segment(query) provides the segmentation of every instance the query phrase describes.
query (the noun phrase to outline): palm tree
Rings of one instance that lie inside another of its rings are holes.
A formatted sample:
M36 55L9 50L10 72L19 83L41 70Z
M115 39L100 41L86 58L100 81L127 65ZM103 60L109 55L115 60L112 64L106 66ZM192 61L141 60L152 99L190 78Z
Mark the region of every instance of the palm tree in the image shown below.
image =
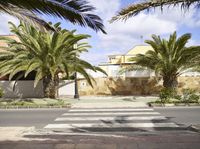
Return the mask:
M117 20L126 20L131 17L134 16L135 16L141 12L146 10L147 11L154 8L159 7L160 7L162 11L164 5L165 6L170 6L170 5L174 6L181 5L181 9L182 8L186 10L193 6L199 7L200 5L200 0L147 0L149 1L138 2L140 3L135 3L127 7L122 9L118 14L111 19L111 22L113 22Z
M19 27L15 25L11 23L11 32L15 34L19 38L20 42L9 38L1 37L1 40L6 40L8 44L8 47L0 47L5 51L0 52L0 73L2 76L9 75L10 81L17 74L21 72L25 72L23 77L27 77L31 72L36 72L34 84L34 88L40 80L43 80L44 91L45 97L54 98L56 97L56 92L58 88L59 78L59 74L65 74L68 76L76 71L84 76L91 86L92 85L91 78L86 70L89 69L94 71L98 70L103 72L102 70L93 66L84 60L80 59L78 55L82 52L86 51L89 45L85 43L81 43L80 41L89 37L89 35L79 34L75 35L74 33L75 31L62 30L61 28L59 32L45 32L38 30L32 26L29 26L24 23L20 23ZM59 24L55 24L53 28L59 29ZM74 44L77 44L77 48L74 48ZM76 62L76 68L74 66Z
M152 35L153 40L146 40L145 42L150 45L153 49L148 51L144 54L138 54L134 57L129 60L133 62L132 70L136 68L133 67L139 66L141 70L141 68L146 68L152 70L156 73L157 76L161 76L163 80L163 86L166 88L170 88L174 89L177 87L178 83L177 78L185 71L186 71L194 66L194 61L200 50L200 47L186 47L186 44L191 37L191 34L185 34L180 37L177 40L177 36L175 31L170 37L169 40L161 39L160 36Z
M99 30L105 33L101 18L92 12L95 8L89 4L86 0L0 0L0 13L5 13L13 16L18 18L19 20L23 20L23 21L36 24L41 26L41 25L52 29L50 25L43 20L36 15L45 14L50 16L54 16L59 18L64 19L74 24L77 24L83 26L87 26L95 30L95 31L99 31Z

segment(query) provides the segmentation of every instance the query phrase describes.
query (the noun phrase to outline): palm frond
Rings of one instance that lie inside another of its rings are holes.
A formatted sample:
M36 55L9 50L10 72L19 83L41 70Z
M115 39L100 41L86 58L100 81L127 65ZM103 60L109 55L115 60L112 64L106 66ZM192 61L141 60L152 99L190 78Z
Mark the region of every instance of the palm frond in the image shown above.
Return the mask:
M2 0L4 1L0 1L0 12L3 12L14 16L20 19L24 20L24 19L33 21L34 22L38 24L44 25L48 27L52 27L49 24L44 21L38 18L35 14L44 14L52 16L61 18L71 22L71 23L76 24L83 26L87 26L91 28L96 31L101 31L105 34L104 26L100 17L92 13L95 9L94 7L89 4L86 0L27 0Z
M122 20L126 21L129 18L137 15L141 12L145 11L149 12L151 9L155 9L156 7L160 7L162 11L164 6L174 6L181 5L181 8L186 10L190 8L192 5L195 6L199 7L200 5L200 1L198 0L148 0L148 1L136 3L134 3L131 5L122 9L120 12L118 12L116 16L112 17L112 19L110 21L111 23L118 20Z

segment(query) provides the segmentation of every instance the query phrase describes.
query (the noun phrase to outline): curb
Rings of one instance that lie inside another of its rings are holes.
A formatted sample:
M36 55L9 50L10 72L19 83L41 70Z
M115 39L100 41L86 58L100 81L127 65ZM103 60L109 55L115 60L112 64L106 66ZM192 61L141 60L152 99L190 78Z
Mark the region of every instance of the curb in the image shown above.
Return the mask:
M65 106L0 106L0 109L41 109L46 108L50 109L57 108L71 108L71 105L67 105Z
M196 106L200 106L200 104L186 104L182 103L178 104L165 104L151 103L146 104L150 107L181 107L179 106L189 107Z

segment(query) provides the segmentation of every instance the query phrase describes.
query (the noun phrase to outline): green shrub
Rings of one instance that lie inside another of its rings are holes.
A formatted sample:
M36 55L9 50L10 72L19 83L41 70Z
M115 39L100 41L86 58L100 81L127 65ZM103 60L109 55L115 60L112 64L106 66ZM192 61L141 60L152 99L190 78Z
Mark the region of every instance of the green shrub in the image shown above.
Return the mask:
M183 89L182 92L183 92L183 96L182 101L187 104L190 103L198 103L199 101L199 95L196 95L195 90L194 90L187 88L188 89Z
M182 100L182 96L180 95L176 95L175 94L174 99L176 99L180 101Z
M7 104L5 105L12 106L29 106L36 105L36 104L30 101L18 100L14 100L16 101L7 102Z
M192 103L198 103L199 101L199 95L193 94L191 94L189 98L189 102Z
M57 103L59 105L64 105L64 101L62 100L58 100Z
M171 99L177 96L177 94L175 90L174 89L164 88L160 91L159 96L159 97L161 101L161 103L170 103L170 99Z
M3 91L2 87L1 89L0 87L0 98L2 98L4 94Z
M52 103L48 103L47 106L63 106L65 104L63 100L60 99L56 102Z

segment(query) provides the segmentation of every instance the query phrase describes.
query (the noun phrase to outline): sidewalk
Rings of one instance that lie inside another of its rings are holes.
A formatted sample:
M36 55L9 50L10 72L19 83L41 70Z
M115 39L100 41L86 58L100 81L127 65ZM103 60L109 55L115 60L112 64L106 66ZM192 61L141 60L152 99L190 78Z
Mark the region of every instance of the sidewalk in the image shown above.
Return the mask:
M185 132L176 134L178 133L164 134L166 133L158 134L138 134L134 136L111 136L107 135L103 136L99 136L71 134L39 134L41 135L35 134L24 134L24 136L17 141L10 140L0 140L0 148L3 149L170 149L199 149L200 143L200 135L197 133Z
M134 107L132 108L139 107L147 107L147 103L150 101L154 101L158 98L157 97L147 96L143 97L145 96L82 96L84 97L80 97L80 99L70 99L66 100L72 104L72 108L117 108Z

